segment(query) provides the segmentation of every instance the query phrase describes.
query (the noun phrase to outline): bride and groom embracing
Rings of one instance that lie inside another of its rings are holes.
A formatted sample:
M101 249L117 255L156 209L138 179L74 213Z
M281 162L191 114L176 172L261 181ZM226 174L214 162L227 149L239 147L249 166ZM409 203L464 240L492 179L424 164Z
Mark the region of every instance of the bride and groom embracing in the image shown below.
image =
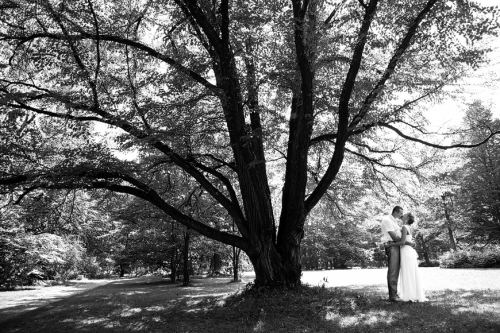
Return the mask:
M382 235L381 240L384 245L386 254L388 258L388 269L387 278L389 293L389 300L394 302L401 301L407 301L420 302L427 301L420 279L418 269L417 253L414 248L415 244L412 237L413 233L411 227L414 221L414 216L410 213L403 214L403 208L396 206L393 210L391 215L387 215L382 219L381 224ZM402 229L400 229L397 219L401 219L403 223ZM398 296L398 278L399 280L400 294Z

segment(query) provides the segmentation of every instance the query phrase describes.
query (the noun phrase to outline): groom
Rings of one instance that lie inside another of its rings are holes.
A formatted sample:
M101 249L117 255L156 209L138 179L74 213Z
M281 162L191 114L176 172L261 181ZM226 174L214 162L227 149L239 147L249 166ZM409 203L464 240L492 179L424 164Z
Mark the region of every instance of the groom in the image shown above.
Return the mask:
M389 294L389 300L395 302L400 301L397 291L397 289L400 267L400 246L394 246L390 247L386 247L385 251L388 258L388 268L387 279ZM403 214L403 208L399 206L395 206L391 215L384 216L381 222L381 232L382 230L381 241L384 244L388 244L400 241L401 237L401 231L399 226L397 220L401 218Z

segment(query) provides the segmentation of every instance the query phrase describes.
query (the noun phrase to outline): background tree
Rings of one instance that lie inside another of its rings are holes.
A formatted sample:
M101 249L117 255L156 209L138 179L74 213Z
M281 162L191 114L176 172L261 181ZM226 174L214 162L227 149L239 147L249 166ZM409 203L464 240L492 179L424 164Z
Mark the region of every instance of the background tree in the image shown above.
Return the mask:
M484 145L469 150L466 154L466 163L459 171L461 187L461 191L457 199L462 206L464 216L468 222L470 239L475 243L490 244L498 244L500 239L500 142L497 137ZM470 105L464 120L469 128L468 140L472 141L483 134L494 132L500 128L500 120L492 118L491 110L480 102L476 101Z

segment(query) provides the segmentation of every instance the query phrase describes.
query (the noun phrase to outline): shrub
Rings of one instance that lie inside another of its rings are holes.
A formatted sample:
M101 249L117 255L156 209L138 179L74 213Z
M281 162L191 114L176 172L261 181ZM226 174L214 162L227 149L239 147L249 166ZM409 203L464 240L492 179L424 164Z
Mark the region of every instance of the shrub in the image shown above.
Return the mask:
M421 267L438 267L440 266L440 262L438 261L430 261L430 263L428 264L424 261L422 262L420 262L418 266Z
M84 248L78 240L46 233L39 234L35 235L27 233L14 233L0 232L0 289L12 289L18 286L29 285L35 283L40 277L65 281L74 277L78 274L78 267L79 263L82 259Z
M31 258L36 262L37 267L39 267L51 278L64 281L74 278L78 275L78 266L82 259L84 249L81 243L75 238L64 236L63 237L47 233L35 235L29 235L25 238L29 241Z
M0 233L0 289L12 289L17 286L27 284L29 280L28 276L35 266L29 259L30 256L28 250L29 250L25 243L23 238L16 238L14 233L6 232L2 230Z
M108 258L104 259L91 256L84 256L80 263L79 268L80 272L90 279L108 278L112 275L115 264L114 260Z
M440 267L445 268L500 268L500 251L490 250L483 251L477 251L473 250L465 251L464 250L453 252L448 252L441 256L439 261Z

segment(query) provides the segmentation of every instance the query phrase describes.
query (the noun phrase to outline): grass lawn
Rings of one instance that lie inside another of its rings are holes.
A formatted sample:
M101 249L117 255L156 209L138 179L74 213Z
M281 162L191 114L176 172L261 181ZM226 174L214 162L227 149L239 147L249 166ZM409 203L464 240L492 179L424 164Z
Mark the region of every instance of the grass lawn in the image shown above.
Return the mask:
M195 279L190 287L169 284L167 280L156 277L147 277L118 280L71 296L4 320L1 318L10 307L0 306L0 332L243 332L423 332L500 332L500 269L482 269L455 270L426 268L421 271L426 283L427 295L431 301L424 303L391 303L386 301L385 270L360 270L304 272L303 280L312 286L293 290L241 293L245 283L229 283L230 278L217 278ZM4 304L5 297L8 293L2 292L0 296L0 304Z

